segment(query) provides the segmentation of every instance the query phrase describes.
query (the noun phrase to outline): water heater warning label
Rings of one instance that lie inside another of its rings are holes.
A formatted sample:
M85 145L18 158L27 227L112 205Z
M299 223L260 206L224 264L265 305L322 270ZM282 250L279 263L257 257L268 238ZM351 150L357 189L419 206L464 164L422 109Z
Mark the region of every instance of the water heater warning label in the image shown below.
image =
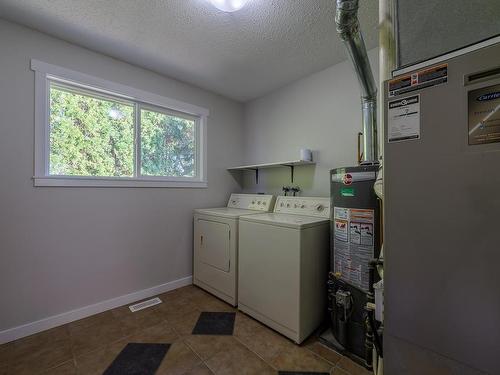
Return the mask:
M420 137L420 94L388 102L388 125L387 134L389 143L408 140L419 139Z
M354 209L350 208L334 207L334 234L333 238L335 251L334 254L334 271L341 274L340 278L352 285L365 291L368 291L369 283L369 274L368 265L370 261L374 256L374 210L370 209Z

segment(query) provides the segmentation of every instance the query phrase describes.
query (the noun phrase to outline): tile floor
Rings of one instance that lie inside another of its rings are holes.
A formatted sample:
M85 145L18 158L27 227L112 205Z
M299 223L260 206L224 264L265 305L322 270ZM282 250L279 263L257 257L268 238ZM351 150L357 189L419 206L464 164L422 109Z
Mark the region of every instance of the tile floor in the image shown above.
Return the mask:
M134 313L124 306L0 346L0 375L42 374L47 375L101 375L128 342L145 343L172 343L156 374L177 375L275 374L279 371L299 371L324 372L336 375L367 375L371 373L350 360L325 347L314 336L299 346L244 314L236 312L233 336L191 335L192 331L202 311L224 312L237 310L195 286L188 286L160 295L162 304Z

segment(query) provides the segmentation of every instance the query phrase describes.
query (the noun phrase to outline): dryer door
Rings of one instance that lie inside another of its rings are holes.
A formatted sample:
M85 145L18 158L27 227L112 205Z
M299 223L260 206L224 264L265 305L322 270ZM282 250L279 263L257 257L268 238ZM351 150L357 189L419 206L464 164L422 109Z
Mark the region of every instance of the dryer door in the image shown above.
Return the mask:
M197 222L198 228L198 237L199 261L225 272L229 272L230 266L230 239L231 233L230 226L226 223L219 222L200 218Z

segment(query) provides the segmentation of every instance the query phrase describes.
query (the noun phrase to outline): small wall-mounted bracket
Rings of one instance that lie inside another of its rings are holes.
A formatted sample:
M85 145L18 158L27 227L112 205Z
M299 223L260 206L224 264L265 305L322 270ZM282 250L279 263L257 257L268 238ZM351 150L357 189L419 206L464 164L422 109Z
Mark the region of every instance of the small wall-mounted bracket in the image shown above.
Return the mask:
M290 169L290 171L291 183L295 182L294 181L294 165L284 164L283 165L283 166L291 168Z
M258 186L259 182L259 170L257 167L255 170L254 168L255 174L255 181Z

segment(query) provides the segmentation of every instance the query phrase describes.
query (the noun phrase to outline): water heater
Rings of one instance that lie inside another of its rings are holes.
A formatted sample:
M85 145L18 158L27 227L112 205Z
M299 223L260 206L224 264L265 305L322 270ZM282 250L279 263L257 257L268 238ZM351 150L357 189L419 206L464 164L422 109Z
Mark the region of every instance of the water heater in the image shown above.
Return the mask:
M379 168L377 164L332 169L330 173L331 189L331 270L329 278L329 311L331 327L331 336L326 343L364 365L369 364L369 354L366 345L366 312L365 308L371 286L369 270L370 262L379 257L380 249L380 204L373 188Z

